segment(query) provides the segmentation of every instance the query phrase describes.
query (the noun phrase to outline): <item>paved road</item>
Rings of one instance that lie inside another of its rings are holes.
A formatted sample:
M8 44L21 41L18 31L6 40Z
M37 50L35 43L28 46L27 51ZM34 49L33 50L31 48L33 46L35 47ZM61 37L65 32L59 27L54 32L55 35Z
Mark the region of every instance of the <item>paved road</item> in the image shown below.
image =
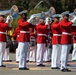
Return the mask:
M50 66L51 66L51 63L49 62L43 63L47 66L43 67L37 67L35 63L29 63L31 62L27 63L27 66L31 69L29 71L25 71L24 69L24 71L18 70L18 63L15 62L15 54L11 53L10 55L10 59L14 61L10 62L5 62L3 63L7 66L4 68L0 68L0 75L76 75L76 62L72 62L71 59L71 53L69 57L69 62L67 62L71 65L67 67L72 70L72 72L68 72L64 73L59 70L52 70Z

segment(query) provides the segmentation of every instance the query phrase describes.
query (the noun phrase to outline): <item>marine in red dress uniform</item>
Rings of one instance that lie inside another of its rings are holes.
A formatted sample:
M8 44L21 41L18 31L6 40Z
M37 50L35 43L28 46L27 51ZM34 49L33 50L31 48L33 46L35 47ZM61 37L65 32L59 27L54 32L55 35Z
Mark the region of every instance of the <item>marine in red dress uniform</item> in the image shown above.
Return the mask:
M73 44L73 48L72 57L72 61L76 61L76 23L74 23L72 27L72 34Z
M72 61L76 61L76 20L72 25L72 33L73 45L72 57ZM76 16L76 9L74 9L74 11L72 15L70 16Z
M59 19L60 18L58 14L57 14L52 17L54 17L54 21L51 26L52 34L53 35L52 38L52 53L51 64L51 68L54 69L59 69L60 67L60 59L61 51L60 46L61 36L61 32L60 28Z
M5 67L3 64L3 57L6 47L6 40L7 42L6 37L6 30L11 30L11 27L8 26L8 24L10 21L9 22L10 18L8 17L6 18L6 22L4 22L5 16L5 14L1 13L0 14L0 67Z
M20 49L20 53L19 64L19 70L29 70L26 66L26 61L28 49L29 46L30 36L29 28L34 26L32 24L31 26L31 21L34 17L34 16L27 20L26 19L27 15L26 11L23 11L19 13L21 17L22 18L18 20L18 26L20 29L20 31L18 39L19 39L18 42L18 49Z
M36 54L36 64L37 64L37 66L41 66L44 67L45 65L43 65L43 55L45 50L45 43L46 43L46 31L48 29L48 25L46 23L44 24L44 22L43 19L40 19L38 25L36 26L36 32L37 32L37 54ZM46 25L45 25L46 24Z
M67 65L69 52L71 47L72 42L71 29L72 23L73 23L75 19L74 19L71 21L67 20L69 19L69 13L68 12L64 12L63 14L63 18L60 22L60 26L62 34L61 41L62 48L61 53L61 70L62 72L66 72L69 71L70 72L72 70L67 69Z

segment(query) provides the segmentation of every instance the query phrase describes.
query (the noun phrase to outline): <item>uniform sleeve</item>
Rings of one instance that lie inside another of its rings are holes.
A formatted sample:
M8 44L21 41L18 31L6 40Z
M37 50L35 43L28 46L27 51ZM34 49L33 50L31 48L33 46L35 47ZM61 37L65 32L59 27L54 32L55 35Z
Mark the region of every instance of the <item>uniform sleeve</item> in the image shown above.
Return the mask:
M16 30L15 30L12 37L16 37L17 35L17 34Z
M67 25L72 25L73 23L72 22L68 22Z
M11 30L12 28L13 27L9 27L8 24L9 23L2 23L1 25L0 23L0 27L5 29L6 30Z
M15 30L12 36L15 40L16 39L18 34Z
M8 25L8 23L0 23L0 27L2 28L6 28Z
M44 30L42 29L46 30L48 26L46 25L44 26L38 26L39 28L39 30Z
M18 22L18 26L23 27L28 26L30 24L26 21L19 20Z
M68 22L60 21L59 23L60 27L62 24L66 26L69 26L73 24L72 22Z
M19 28L16 28L13 34L13 37L17 37L17 35L18 35L20 31Z

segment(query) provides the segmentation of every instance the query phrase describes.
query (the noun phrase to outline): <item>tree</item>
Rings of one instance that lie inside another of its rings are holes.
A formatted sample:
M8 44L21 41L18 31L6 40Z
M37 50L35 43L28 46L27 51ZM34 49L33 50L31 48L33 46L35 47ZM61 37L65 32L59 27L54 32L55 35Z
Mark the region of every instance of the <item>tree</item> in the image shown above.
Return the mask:
M4 0L0 0L0 10L10 9L12 6L13 5L17 5L18 6L20 11L25 10L25 9L29 11L33 9L37 4L37 3L41 1L41 0ZM46 6L49 10L50 6L54 6L57 11L57 13L61 13L61 12L66 10L73 11L74 9L75 7L76 9L76 0L42 0L44 2L42 5L42 6Z

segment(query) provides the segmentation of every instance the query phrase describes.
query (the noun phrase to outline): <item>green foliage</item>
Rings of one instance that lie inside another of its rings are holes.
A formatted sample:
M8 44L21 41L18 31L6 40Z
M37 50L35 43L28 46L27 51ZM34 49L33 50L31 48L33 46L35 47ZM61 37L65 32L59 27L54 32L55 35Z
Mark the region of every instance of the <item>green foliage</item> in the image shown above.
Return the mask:
M42 7L44 8L37 8L32 10L28 13L28 17L29 16L33 14L41 13L43 10L44 12L48 10L48 8L46 7ZM18 16L17 19L14 20L12 24L13 29L15 29L17 27L17 23L20 18L20 16Z
M31 10L37 5L37 2L38 4L41 0L0 0L0 10L4 10L9 9L13 6L11 5L17 5L18 6L20 10L24 10L25 9L30 11ZM73 11L73 10L76 6L76 0L42 0L44 2L42 6L44 6L50 8L50 6L54 6L55 8L56 10L57 8L58 13L62 13L60 12L67 10Z
M49 10L48 9L47 7L42 7L44 8L35 8L30 11L29 10L28 16L32 15L33 14L41 13L43 10L44 12Z
M17 18L17 19L14 20L12 24L13 29L15 29L16 28L18 24L17 24L20 17L19 15Z

